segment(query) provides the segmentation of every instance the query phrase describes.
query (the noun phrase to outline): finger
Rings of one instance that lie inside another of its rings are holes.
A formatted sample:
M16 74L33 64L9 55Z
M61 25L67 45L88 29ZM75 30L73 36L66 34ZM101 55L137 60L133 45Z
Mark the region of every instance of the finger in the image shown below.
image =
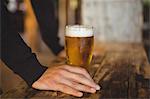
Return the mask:
M89 74L86 69L79 67L74 67L65 65L64 68L70 71L71 72L78 73L83 75L92 81L96 86L96 90L100 90L100 86L94 82L94 81Z
M91 93L95 93L96 91L96 89L90 87L85 85L80 84L76 82L66 79L61 79L59 83L61 83L71 87L77 90Z
M69 66L65 65L67 66L62 67L71 72L72 72L81 74L88 78L88 79L93 80L89 74L85 69L80 67L75 67Z
M65 70L61 71L60 74L66 78L74 81L78 83L82 83L80 84L86 85L90 87L96 88L98 86L91 80L90 80L83 75L75 73L70 72Z
M57 86L57 90L67 94L79 97L83 96L83 93L78 91L77 90L70 87L64 84L62 84L58 83Z

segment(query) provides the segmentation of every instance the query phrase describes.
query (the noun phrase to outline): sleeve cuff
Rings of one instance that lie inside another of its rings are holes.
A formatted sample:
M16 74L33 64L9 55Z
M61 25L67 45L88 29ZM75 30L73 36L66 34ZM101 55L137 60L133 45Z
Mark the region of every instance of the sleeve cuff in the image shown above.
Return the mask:
M48 67L42 66L37 59L35 55L36 54L32 54L33 56L27 59L29 60L27 61L23 64L22 65L24 66L19 66L18 71L15 72L20 75L25 81L29 86L30 87L32 87L32 84L41 77L43 73L47 70Z
M42 66L41 67L41 68L33 73L33 75L29 78L31 79L26 79L26 83L27 83L29 87L32 87L32 84L40 78L45 71L46 71L48 67Z

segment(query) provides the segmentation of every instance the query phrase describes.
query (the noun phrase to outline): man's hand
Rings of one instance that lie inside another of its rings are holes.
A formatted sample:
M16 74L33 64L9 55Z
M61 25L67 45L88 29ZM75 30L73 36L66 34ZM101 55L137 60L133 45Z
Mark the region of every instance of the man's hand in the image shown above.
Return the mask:
M47 69L43 75L35 82L33 83L32 87L37 89L44 90L52 90L59 91L72 95L79 97L80 97L84 94L80 91L86 92L93 93L97 92L95 91L100 89L100 87L96 84L95 84L93 80L90 76L86 70L80 67L73 67L65 65L61 66L59 66Z

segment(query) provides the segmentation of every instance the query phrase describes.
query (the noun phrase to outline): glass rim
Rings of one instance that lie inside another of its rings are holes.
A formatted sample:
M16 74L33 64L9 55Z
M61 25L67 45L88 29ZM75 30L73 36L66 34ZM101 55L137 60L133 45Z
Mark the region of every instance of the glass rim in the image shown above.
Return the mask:
M94 30L92 26L82 25L67 25L65 31L65 36L74 37L89 37L94 36Z
M66 25L66 28L82 28L93 29L93 26L87 25Z

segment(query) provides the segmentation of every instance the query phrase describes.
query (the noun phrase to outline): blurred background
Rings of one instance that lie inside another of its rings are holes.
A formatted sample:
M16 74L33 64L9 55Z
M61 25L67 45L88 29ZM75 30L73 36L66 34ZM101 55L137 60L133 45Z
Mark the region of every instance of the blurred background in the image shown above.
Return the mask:
M95 40L97 43L100 42L113 42L138 43L143 44L144 47L146 52L149 59L150 61L150 0L53 0L55 6L56 18L58 21L58 36L60 39L59 43L64 46L64 38L65 26L67 25L82 24L87 25L91 25L94 27L95 35ZM13 19L15 23L16 24L11 26L15 27L23 38L26 43L31 47L33 52L36 53L39 60L43 65L48 65L55 57L55 56L51 51L44 43L41 38L40 33L39 27L34 14L32 8L30 1L31 0L6 0L8 1L8 5L7 7L11 14L12 12L12 21ZM1 61L0 64L1 62L0 68L1 66L1 78L0 87L3 92L4 92L16 86L22 79L5 66Z

